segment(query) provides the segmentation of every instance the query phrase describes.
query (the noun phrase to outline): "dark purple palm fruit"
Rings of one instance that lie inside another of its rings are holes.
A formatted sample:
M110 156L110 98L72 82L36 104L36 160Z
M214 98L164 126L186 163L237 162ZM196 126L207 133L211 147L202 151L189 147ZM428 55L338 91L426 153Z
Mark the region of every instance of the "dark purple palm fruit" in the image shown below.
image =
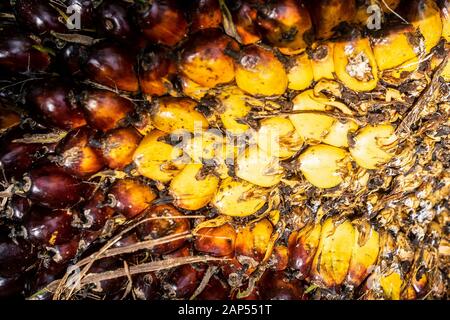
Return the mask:
M108 37L123 41L129 41L136 37L136 33L133 29L133 26L130 19L129 10L129 6L126 2L120 1L113 1L103 1L101 5L97 9L98 17L97 19L99 26L100 31Z
M51 63L51 51L46 48L36 39L23 33L19 33L10 29L0 29L0 75L4 72L13 73L43 72L47 70Z
M137 92L139 89L138 79L135 70L136 58L134 54L127 48L113 44L105 43L100 43L93 46L86 62L84 69L89 80L96 82L114 89L132 92Z
M64 33L68 31L68 29L64 20L62 13L66 14L64 7L60 7L56 4L51 3L47 1L37 0L16 0L14 8L16 19L20 25L25 27L30 31L37 34L44 34L52 31L60 33Z
M85 197L89 195L92 190L91 185L76 178L68 174L61 168L48 163L31 170L26 181L27 182L26 191L29 197L35 204L49 208L56 209L63 209L72 207L85 199Z
M30 214L25 220L24 225L27 232L27 237L29 241L35 245L47 247L64 244L71 241L77 232L72 226L73 215L70 210L63 209L59 210L53 210L49 208L33 207Z
M26 96L26 101L27 107L29 107L36 111L41 117L52 125L62 129L73 129L85 125L86 123L82 110L80 109L76 100L76 93L75 93L72 85L65 83L60 79L53 79L35 83L31 86Z
M36 253L34 249L29 242L18 238L13 240L8 236L8 232L3 229L0 232L0 276L5 277L13 277L19 275L25 271L29 268L35 263L36 259Z

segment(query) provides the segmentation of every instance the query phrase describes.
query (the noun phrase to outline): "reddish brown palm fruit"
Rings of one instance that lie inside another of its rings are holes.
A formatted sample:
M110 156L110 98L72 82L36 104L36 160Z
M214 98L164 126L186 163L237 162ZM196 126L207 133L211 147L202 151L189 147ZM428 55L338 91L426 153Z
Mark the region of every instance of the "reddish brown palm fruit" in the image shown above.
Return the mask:
M114 214L114 210L111 206L104 194L101 190L97 190L94 194L84 205L81 212L81 219L83 224L83 228L90 230L98 230L102 229L108 219Z
M220 28L223 19L222 14L218 0L196 0L192 2L191 11L191 32L197 31L201 29L216 28Z
M156 195L151 187L135 179L128 178L122 179L115 182L108 192L109 196L113 197L114 207L115 211L123 215L128 218L132 218L139 214L149 207L152 201L155 199Z
M39 34L41 34L53 31L61 33L67 32L67 27L56 9L50 5L50 3L46 1L36 0L16 0L14 8L16 19L20 25L24 26L32 32Z
M0 162L8 179L13 177L17 178L22 176L22 174L26 172L45 152L45 146L41 144L30 144L10 142L6 142L2 144L2 148L0 151Z
M175 0L156 0L154 1L141 3L137 5L135 18L138 25L144 36L150 41L163 44L169 46L174 46L187 35L188 28L188 24L182 11L178 6Z
M134 111L134 104L129 100L113 92L106 90L90 89L83 92L82 96L81 103L86 115L88 121L91 126L99 130L106 131L113 129L126 124L128 116Z
M202 30L194 34L190 38L185 44L180 58L179 67L182 73L196 83L207 88L211 88L219 84L226 83L232 81L235 75L233 58L229 55L239 49L238 43L231 38L223 34L221 30L217 29Z
M173 90L172 78L176 76L176 65L174 59L170 56L168 51L162 48L155 48L148 51L143 54L140 61L139 76L141 89L144 94L154 96L161 96L166 94Z
M156 239L167 236L179 234L189 231L190 227L188 219L184 218L182 213L170 205L158 205L148 209L145 216L147 218L161 218L159 219L151 220L143 223L137 227L137 234L141 240L145 240ZM186 238L176 240L154 246L151 251L156 254L165 254L174 251L182 246L186 242ZM174 217L182 217L180 218L172 218Z
M201 293L197 296L197 300L228 300L230 293L230 287L227 282L226 282L217 275L213 275Z
M176 268L170 275L167 280L167 283L164 284L164 288L170 298L183 298L187 299L190 298L197 288L202 280L206 270L206 265L202 264L198 264L192 265L187 264Z
M71 85L64 83L59 79L49 80L38 83L33 83L26 97L26 104L38 112L42 118L49 122L49 123L62 129L73 129L85 125L86 123L82 110L80 109L76 100L76 95Z
M125 2L112 0L114 1L103 1L101 5L97 9L97 17L100 29L106 36L120 40L124 41L128 41L135 38L135 33L130 19L129 12L128 4Z
M234 250L236 235L234 228L229 224L225 224L218 227L208 227L197 230L197 236L194 243L196 250L215 256L226 256L234 254Z
M321 224L315 224L313 225L305 227L299 231L292 232L290 236L288 241L289 259L289 266L294 269L300 271L300 277L308 277L314 257L318 247L321 234Z
M139 88L138 80L134 69L136 61L134 55L132 54L123 47L106 43L101 43L93 47L84 67L87 76L90 80L115 89L131 92L136 92Z
M104 165L103 160L99 152L90 146L90 139L92 138L93 134L92 130L87 126L83 126L68 133L68 134L59 144L56 151L58 154L58 163L69 173L81 177L89 176L101 170Z
M248 44L252 44L258 42L261 38L259 31L256 24L257 15L257 11L256 7L252 6L246 1L241 1L238 3L238 7L232 10L232 15L233 21L236 27L236 30L240 38L240 42L245 45Z
M51 62L51 57L49 53L42 49L41 45L37 41L26 35L4 30L1 30L0 35L0 70L14 73L35 72L41 72L47 70Z
M239 256L240 255L252 258L256 261L262 261L265 256L268 249L268 245L272 234L273 228L272 224L267 219L263 219L253 224L248 225L239 230L237 234L236 241L236 255Z
M309 8L315 28L315 34L318 39L328 39L334 35L337 27L342 23L351 23L356 14L356 0L320 0L318 1L310 1Z
M294 53L298 50L306 48L308 44L312 42L313 32L311 18L308 11L304 6L303 2L294 0L279 0L281 1L272 2L259 6L257 17L257 24L265 40L272 45L280 48L285 54Z
M258 283L259 289L262 299L267 300L304 300L303 292L300 281L296 279L290 279L282 272L266 271Z
M279 95L283 94L286 90L288 85L288 77L284 66L278 59L272 51L261 46L257 45L251 45L244 48L239 59L236 64L236 83L240 89L252 95L262 95L264 96Z
M19 274L27 269L35 262L36 254L32 246L26 241L19 239L13 240L6 236L6 234L0 234L0 276L5 277L11 277L15 276Z
M120 170L124 168L132 162L132 157L142 138L138 131L132 127L128 127L126 128L119 128L110 130L97 140L94 143L95 147L102 156L107 166L112 169L116 169Z
M288 266L289 252L287 247L283 245L278 245L274 247L274 248L271 259L270 261L273 269L277 271L281 271L285 270Z
M160 282L155 273L151 272L152 273L140 274L133 276L133 286L132 293L134 298L138 300L153 300L158 299L160 292Z
M28 192L28 196L35 204L54 209L61 209L70 207L82 201L85 194L88 194L91 189L89 185L68 174L61 168L47 164L34 169L30 171L29 176L31 186Z
M35 207L27 218L24 224L26 229L28 238L32 243L47 246L51 246L63 244L69 242L75 234L75 230L71 225L73 218L71 211L66 209L60 210L53 210L45 208L41 208Z

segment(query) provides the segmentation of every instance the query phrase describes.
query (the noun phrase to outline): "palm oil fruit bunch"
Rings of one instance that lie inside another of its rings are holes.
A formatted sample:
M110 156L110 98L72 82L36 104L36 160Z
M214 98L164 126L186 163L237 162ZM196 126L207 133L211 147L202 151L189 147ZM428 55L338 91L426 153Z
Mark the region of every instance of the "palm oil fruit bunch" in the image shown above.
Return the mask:
M0 3L0 298L55 299L158 299L237 300L274 299L447 299L449 290L450 250L449 228L450 218L450 0L188 0L61 0L13 0Z

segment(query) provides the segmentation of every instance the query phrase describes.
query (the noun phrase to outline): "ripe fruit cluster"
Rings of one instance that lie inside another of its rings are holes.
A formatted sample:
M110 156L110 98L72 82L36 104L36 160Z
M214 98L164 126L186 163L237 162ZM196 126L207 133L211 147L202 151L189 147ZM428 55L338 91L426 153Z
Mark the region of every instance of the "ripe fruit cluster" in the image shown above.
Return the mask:
M34 299L333 299L340 298L395 299L444 298L448 297L450 161L450 2L446 0L340 0L197 0L189 1L67 0L63 1L17 0L0 3L0 297L30 297ZM367 6L378 7L381 30L372 30ZM66 284L74 269L79 271L80 287L72 288Z

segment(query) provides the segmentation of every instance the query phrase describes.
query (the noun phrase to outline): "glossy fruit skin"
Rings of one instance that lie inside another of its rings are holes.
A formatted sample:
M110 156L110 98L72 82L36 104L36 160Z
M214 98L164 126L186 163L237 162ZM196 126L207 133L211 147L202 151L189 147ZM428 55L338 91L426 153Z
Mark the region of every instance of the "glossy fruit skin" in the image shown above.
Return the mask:
M137 6L135 18L138 25L141 31L146 38L151 41L169 46L174 46L185 36L188 30L188 24L176 1L172 0L157 0L150 3Z
M135 33L132 26L129 15L128 8L125 2L121 1L104 1L97 9L98 22L100 29L106 36L120 40L125 41L129 41L135 37Z
M84 67L87 76L90 80L115 89L131 92L136 92L139 88L138 80L134 69L136 61L133 55L124 48L117 45L105 43L99 43L93 47Z
M60 68L60 72L72 77L80 77L83 75L82 71L82 67L87 58L88 52L88 48L82 45L74 43L67 43L64 48L58 51L57 58Z
M113 196L115 200L115 205L114 210L128 218L133 218L148 208L156 196L151 187L137 180L128 178L116 181L113 186L109 189L108 194Z
M59 144L56 151L59 157L59 164L70 174L80 177L86 177L94 174L102 169L104 165L104 163L100 153L95 149L90 146L90 141L93 136L93 130L86 126L76 128L76 129L68 133L68 134Z
M160 48L152 48L142 55L140 63L139 76L141 88L144 94L159 96L169 93L169 91L173 89L173 85L171 82L172 78L174 79L177 71L175 62L167 50Z
M189 40L184 44L182 53L180 58L179 67L184 74L193 81L202 86L209 88L216 86L217 84L231 82L234 78L234 70L233 59L226 51L238 51L239 47L237 43L231 38L225 35L218 29L206 29L198 32L191 36Z
M31 182L31 187L28 193L29 198L35 203L48 208L59 209L67 208L76 204L82 200L84 195L89 192L90 188L88 184L84 183L63 171L62 169L51 165L47 165L31 170L29 175Z
M107 90L91 89L83 92L82 94L81 103L88 122L89 122L90 126L99 130L106 131L119 127L126 124L127 117L134 111L134 106L131 101L113 92Z
M101 155L104 161L109 168L119 170L123 169L132 162L134 152L138 146L142 138L138 131L132 127L125 128L118 128L109 131L95 143L98 151Z
M207 267L203 264L200 265L183 265L175 269L168 278L166 288L169 288L169 295L175 298L189 298L193 294L200 283L203 277Z
M15 177L16 178L21 177L33 164L37 160L44 154L44 146L39 144L31 144L8 142L10 143L4 143L0 152L0 161L5 171L6 177L9 178Z
M81 210L80 215L82 216L82 220L86 223L83 227L89 230L101 230L105 224L108 219L114 214L114 209L108 205L107 200L102 190L97 190L94 194L84 205Z
M27 231L28 238L32 243L45 246L61 245L71 240L74 235L75 231L71 225L73 217L69 210L52 210L44 208L34 208L31 213L27 218L24 224Z
M169 219L158 219L145 222L138 226L136 231L139 238L143 240L157 239L166 236L180 234L189 230L190 226L188 219L182 218L177 218ZM183 216L183 214L170 205L159 205L151 208L147 211L146 216L147 218L154 217L164 217ZM177 240L155 246L151 250L156 254L163 254L172 252L181 247L186 242L186 238Z
M193 32L197 31L201 29L216 28L220 27L223 19L222 14L218 0L197 0L193 2L191 8L191 26L190 31Z
M17 195L15 195L11 198L10 203L11 215L11 219L15 221L21 221L27 216L30 211L31 207L31 203L30 200L24 197L21 197Z
M38 43L25 35L14 33L8 34L3 30L0 39L0 70L3 70L14 73L37 72L41 72L47 70L51 62L51 58L49 54L38 50L35 46L39 45Z
M61 79L51 79L53 80L36 83L31 86L27 94L26 99L27 106L38 112L41 117L52 125L62 129L71 129L79 127L86 124L86 121L82 112L75 98L76 94L70 84L62 82Z
M267 271L260 280L259 283L259 291L262 295L262 299L267 300L304 300L303 291L301 287L301 283L297 279L291 280L285 276L284 272L279 272Z
M215 256L226 256L234 254L234 249L235 243L236 233L233 227L229 224L225 224L218 227L209 228L211 227L199 229L197 232L197 237L194 243L196 250L205 253Z
M51 7L47 1L33 0L17 0L14 6L16 18L20 24L28 28L32 32L39 34L43 34L52 31L63 33L67 30L65 24L59 21L59 15L58 11Z
M16 243L5 235L1 234L0 237L0 276L7 277L13 277L20 273L24 271L33 264L35 260L36 254L31 245L26 241L18 239L18 243Z

